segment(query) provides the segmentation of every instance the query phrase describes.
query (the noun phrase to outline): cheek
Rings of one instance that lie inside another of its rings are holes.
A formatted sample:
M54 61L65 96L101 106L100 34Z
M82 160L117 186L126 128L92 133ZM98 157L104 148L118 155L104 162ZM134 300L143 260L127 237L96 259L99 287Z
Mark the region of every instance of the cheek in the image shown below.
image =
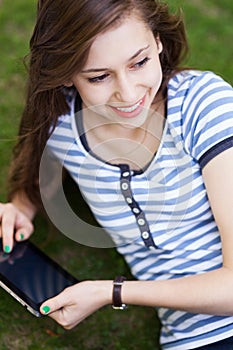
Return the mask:
M107 90L100 86L94 86L87 84L86 84L82 86L75 85L76 88L83 102L86 106L91 106L102 105L106 103L108 101L109 97L109 89L107 89Z
M162 80L162 72L160 71L155 71L148 73L145 75L144 76L145 86L146 86L154 91L155 90L157 91L159 88L161 84Z
M152 88L159 88L161 84L162 80L162 70L161 65L159 59L154 65L153 70L150 71L150 74L148 74L148 80L150 83Z

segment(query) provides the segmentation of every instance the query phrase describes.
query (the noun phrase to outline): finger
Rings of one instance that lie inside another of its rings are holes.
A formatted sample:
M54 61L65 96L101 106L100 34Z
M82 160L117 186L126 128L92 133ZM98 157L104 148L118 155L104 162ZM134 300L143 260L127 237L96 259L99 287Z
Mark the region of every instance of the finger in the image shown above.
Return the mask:
M63 313L63 308L57 310L52 312L49 305L48 307L47 303L44 307L43 305L41 310L40 310L42 314L50 317L51 318L63 327L65 328L64 326L65 322L64 311Z
M63 292L53 298L49 299L42 304L40 308L40 312L45 315L50 315L50 314L55 312L59 310L63 307L64 307L67 302L64 298L63 296Z
M64 322L64 316L62 307L63 306L59 307L59 304L50 299L41 305L40 310L40 312L44 315L48 316L54 320L59 324L62 326L63 326Z
M82 318L80 321L76 316L74 321L73 319L75 315L71 312L72 314L68 317L69 311L67 314L66 309L66 307L64 306L54 311L52 311L52 309L54 306L55 305L51 305L50 301L47 301L46 303L42 305L40 310L43 315L47 315L63 327L64 329L69 330L76 326L78 323L82 321Z
M17 229L15 233L15 237L16 241L21 241L26 240L30 237L33 232L34 228L33 224L30 222L18 228Z
M15 215L16 216L15 212L9 209L9 210L6 209L2 217L1 228L2 240L3 248L6 253L10 253L13 247L14 237Z
M42 304L40 308L40 312L44 315L47 315L54 320L64 328L68 330L69 329L73 328L77 322L74 323L73 320L74 315L72 311L70 315L67 314L69 314L68 310L70 306L69 300L66 292L68 288L62 292L58 295L53 298L49 299Z

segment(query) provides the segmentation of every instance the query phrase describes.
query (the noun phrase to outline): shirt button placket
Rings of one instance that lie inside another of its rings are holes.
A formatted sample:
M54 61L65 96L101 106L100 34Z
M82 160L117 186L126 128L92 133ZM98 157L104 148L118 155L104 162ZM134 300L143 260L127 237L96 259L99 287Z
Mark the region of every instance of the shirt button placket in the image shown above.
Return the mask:
M143 212L141 210L136 201L134 200L130 184L131 175L129 167L125 165L121 175L121 190L126 202L127 202L130 207L136 218L137 223L141 233L141 236L145 244L148 248L155 247L156 247L154 243L153 239L150 233L149 226Z

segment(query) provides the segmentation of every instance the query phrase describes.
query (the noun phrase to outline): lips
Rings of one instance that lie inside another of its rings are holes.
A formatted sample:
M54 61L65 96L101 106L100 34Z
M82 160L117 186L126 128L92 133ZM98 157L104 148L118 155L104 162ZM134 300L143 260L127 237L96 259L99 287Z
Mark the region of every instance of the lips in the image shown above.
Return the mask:
M116 107L110 106L116 113L122 117L129 118L135 117L140 114L143 108L145 103L145 97L146 99L145 95L143 98L133 105L125 107Z
M121 108L117 108L117 110L128 113L130 113L137 109L142 102L142 101L141 99L138 103L130 107Z

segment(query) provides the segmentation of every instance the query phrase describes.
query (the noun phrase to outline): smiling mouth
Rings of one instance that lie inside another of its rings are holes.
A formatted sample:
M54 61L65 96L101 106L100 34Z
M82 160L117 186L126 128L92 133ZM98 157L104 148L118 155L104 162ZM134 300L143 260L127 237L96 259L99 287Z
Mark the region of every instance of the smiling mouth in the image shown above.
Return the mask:
M119 111L127 113L131 113L132 112L138 108L142 102L142 100L139 101L139 102L134 105L130 107L118 108L120 107L116 108L118 111Z
M144 107L146 96L146 95L136 103L133 105L125 107L115 107L111 106L112 109L118 114L122 117L124 117L129 118L134 117L141 113Z

